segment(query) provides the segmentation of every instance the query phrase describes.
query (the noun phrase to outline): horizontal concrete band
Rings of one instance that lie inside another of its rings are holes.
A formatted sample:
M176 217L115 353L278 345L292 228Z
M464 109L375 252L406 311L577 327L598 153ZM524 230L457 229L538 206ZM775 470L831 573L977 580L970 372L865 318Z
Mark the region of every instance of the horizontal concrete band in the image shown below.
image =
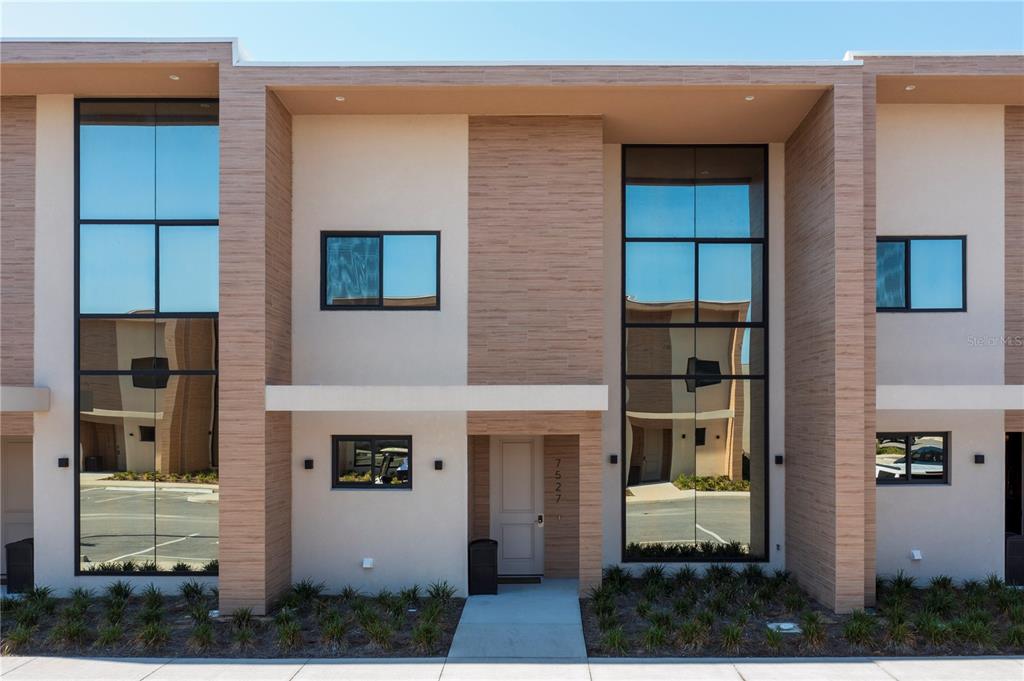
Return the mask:
M1024 409L1024 385L878 385L876 391L876 409L881 410L1017 410Z
M42 412L49 411L50 405L50 388L42 387L0 386L0 412Z
M422 386L278 385L266 387L266 411L316 412L373 411L425 411L432 412L455 411L606 411L608 407L608 385L468 385Z

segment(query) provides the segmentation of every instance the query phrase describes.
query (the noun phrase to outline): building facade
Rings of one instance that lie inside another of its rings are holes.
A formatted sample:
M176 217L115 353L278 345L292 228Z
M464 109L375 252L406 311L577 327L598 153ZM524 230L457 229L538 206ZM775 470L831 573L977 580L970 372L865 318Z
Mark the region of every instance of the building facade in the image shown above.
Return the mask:
M0 45L2 544L33 538L35 582L64 590L123 578L168 585L193 577L218 583L222 609L266 610L294 580L368 590L444 580L467 592L467 543L496 538L502 576L574 578L586 592L608 565L750 563L790 572L820 602L840 612L873 604L876 575L1019 578L1011 557L1023 539L1021 434L1024 429L1024 56L849 56L834 63L771 65L316 65L247 63L230 42L5 42Z

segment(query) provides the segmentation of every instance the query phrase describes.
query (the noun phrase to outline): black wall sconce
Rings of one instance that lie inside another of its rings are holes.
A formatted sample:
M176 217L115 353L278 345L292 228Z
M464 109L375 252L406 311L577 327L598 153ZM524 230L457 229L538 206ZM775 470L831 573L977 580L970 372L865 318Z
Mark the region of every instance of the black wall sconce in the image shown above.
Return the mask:
M439 459L435 459L434 462L434 470L438 471L443 470L443 460Z
M70 466L69 457L58 457L58 467L63 468L67 468Z
M616 454L613 454L609 455L609 463L612 465L617 465L618 463L618 455Z
M782 465L784 461L784 459L783 455L775 455L774 457L774 461L776 465Z
M312 470L314 467L314 460L311 458L306 458L308 459L304 459L304 469L307 470Z
M980 453L975 453L974 456L974 463L977 464L984 464L985 462L985 455Z

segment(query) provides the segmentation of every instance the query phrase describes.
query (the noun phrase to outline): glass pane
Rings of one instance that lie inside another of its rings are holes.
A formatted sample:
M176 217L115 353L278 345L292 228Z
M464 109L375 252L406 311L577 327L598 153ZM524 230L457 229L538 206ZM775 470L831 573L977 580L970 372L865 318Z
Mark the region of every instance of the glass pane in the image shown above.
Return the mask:
M694 244L673 242L634 242L625 244L626 254L626 307L627 321L692 321L694 305Z
M438 237L434 235L384 235L383 240L384 262L383 297L385 306L418 307L433 307L437 305L438 247Z
M80 312L84 314L153 312L155 304L155 229L153 225L81 225L80 230Z
M932 481L941 482L945 475L946 449L945 437L941 435L921 435L911 437L911 479L919 481Z
M336 484L362 484L369 485L373 483L373 464L372 443L367 440L335 440L335 456Z
M167 358L167 365L169 370L207 370L216 368L217 350L217 320L212 318L168 318L156 320L156 356Z
M695 425L696 400L694 393L688 392L684 382L677 380L627 380L626 385L626 447L624 456L627 473L626 502L626 554L635 558L653 558L692 555L696 550L695 499L693 481L697 465L698 440Z
M699 273L700 321L709 321L703 316L708 313L711 319L722 315L750 322L762 322L761 302L762 294L762 246L758 244L704 244L699 245Z
M911 240L910 266L911 274L911 304L913 309L959 309L964 306L963 293L963 242L959 239Z
M876 308L906 308L905 285L905 242L897 241L878 241L876 251Z
M80 104L79 154L80 217L86 219L152 219L155 214L155 147L154 104L142 102L116 102L88 103Z
M155 525L154 515L155 485L152 478L155 467L156 391L135 387L131 375L117 376L82 376L79 383L80 541L82 570L133 570L154 559Z
M691 183L694 179L695 148L684 146L659 146L647 147L640 146L636 147L624 147L625 167L625 179L628 185L630 180L657 180L667 183L673 181L681 183Z
M762 555L764 551L764 503L757 504L755 513L752 498L763 499L765 487L764 448L764 394L762 381L738 380L724 380L714 385L696 388L696 425L703 430L703 444L696 449L696 528L703 552L713 556L741 556L747 554Z
M379 485L402 486L409 486L411 482L411 441L404 439L380 440L376 442L376 459L374 465L374 482Z
M138 358L153 357L155 345L154 331L156 326L153 318L81 318L79 322L79 361L81 370L132 370L132 361Z
M171 375L166 381L166 389L155 391L157 407L155 471L158 482L155 501L156 561L158 568L165 571L201 571L210 569L209 563L218 558L218 476L215 468L217 436L216 405L216 380L214 376L189 376Z
M891 436L879 435L876 439L876 481L881 482L886 481L905 480L907 472L906 451L906 440L904 436Z
M375 236L365 236L339 237L327 237L326 244L326 285L325 300L328 306L361 306L378 304L380 299L380 238Z
M692 184L684 185L653 185L627 184L625 190L626 221L625 230L627 237L692 237L694 233L694 188Z
M160 237L160 312L217 312L219 305L219 278L218 263L219 257L218 226L192 226L182 227L162 226L159 231Z
M767 353L764 330L759 328L701 328L696 331L696 357L702 360L715 362L721 374L744 375L751 374L760 375L765 373L764 359Z
M701 147L696 149L696 180L695 213L696 235L703 237L764 237L764 200L765 149L759 148Z
M626 374L631 375L682 375L686 373L688 358L694 356L695 350L694 328L626 328Z
M205 102L162 102L156 105L158 125L155 130L156 156L156 216L165 219L216 219L218 215L219 191L219 133L216 104Z

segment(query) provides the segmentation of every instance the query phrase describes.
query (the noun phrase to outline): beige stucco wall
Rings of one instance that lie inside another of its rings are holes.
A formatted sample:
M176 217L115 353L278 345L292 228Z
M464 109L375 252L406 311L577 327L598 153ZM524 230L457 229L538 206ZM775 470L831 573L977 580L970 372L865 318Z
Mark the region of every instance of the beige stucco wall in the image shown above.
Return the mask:
M359 116L296 116L293 121L293 298L292 302L293 384L437 385L466 384L467 369L467 303L468 119L464 116ZM321 230L439 230L441 234L441 302L439 311L320 311L320 234Z
M605 248L604 274L605 278L604 381L609 387L609 407L602 420L602 442L605 453L621 453L618 465L605 464L603 479L603 560L605 564L620 564L622 543L622 467L628 464L622 451L621 428L621 296L622 292L621 169L621 145L605 144L604 149L604 228ZM769 144L769 309L772 322L769 329L769 464L769 544L769 569L783 569L785 564L784 467L773 464L774 454L784 454L785 430L785 388L784 375L785 331L783 323L785 307L784 285L785 144Z
M1004 297L1004 108L997 105L879 105L877 119L877 231L879 235L967 235L967 311L962 313L880 313L877 319L877 384L1001 384L1003 380L1004 347L996 341L1003 335Z
M878 411L878 431L950 431L950 485L901 485L877 486L877 573L890 576L900 569L922 581L941 573L959 579L982 578L991 573L1003 575L1004 509L1003 486L1005 445L1002 411ZM924 560L911 561L911 549L921 549ZM974 453L985 454L986 464L974 464Z
M467 586L466 545L468 535L467 518L467 433L465 412L347 413L297 413L293 415L292 525L292 578L296 581L306 578L324 582L329 591L336 592L349 583L368 593L385 587L393 590L417 583L423 587L440 578L451 582L464 596ZM331 489L331 434L412 435L412 490ZM363 558L374 558L375 566L371 569L361 568ZM303 459L314 459L314 470L304 470ZM434 470L434 459L443 459L443 470Z

